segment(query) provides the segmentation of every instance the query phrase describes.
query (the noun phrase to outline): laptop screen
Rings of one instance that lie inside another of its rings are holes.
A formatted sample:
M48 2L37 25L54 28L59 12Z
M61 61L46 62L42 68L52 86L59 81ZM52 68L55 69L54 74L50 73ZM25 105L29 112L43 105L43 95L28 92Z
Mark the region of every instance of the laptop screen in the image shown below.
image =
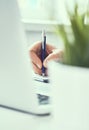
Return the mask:
M50 106L47 107L47 105L40 105L38 101L36 90L36 82L35 84L33 79L32 81L32 67L30 63L28 52L27 44L26 41L27 41L25 36L20 17L18 6L16 2L16 0L8 0L10 1L4 0L0 0L0 106L3 106L7 108L10 108L29 113L40 114L45 114L49 113L50 109Z
M38 112L36 110L38 106L38 103L34 87L34 83L33 83L31 70L32 70L29 59L28 53L27 49L28 50L26 42L25 36L22 25L20 19L19 8L18 10L17 4L15 0L8 0L10 1L5 0L1 0L0 3L0 105L4 105L7 106L24 110L30 112L28 111L36 112L34 113Z

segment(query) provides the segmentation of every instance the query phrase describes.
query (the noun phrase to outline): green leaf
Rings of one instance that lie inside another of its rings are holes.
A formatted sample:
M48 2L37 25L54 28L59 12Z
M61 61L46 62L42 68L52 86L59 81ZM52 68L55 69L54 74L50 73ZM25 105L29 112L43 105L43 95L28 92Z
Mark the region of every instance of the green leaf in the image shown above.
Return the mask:
M78 66L89 67L89 24L86 25L84 22L85 22L85 16L88 15L89 15L89 11L85 12L86 13L80 14L78 11L78 6L76 3L74 7L74 12L69 11L68 7L67 10L67 11L71 25L70 27L67 27L67 31L64 25L59 26L59 24L56 28L58 35L62 37L65 48L64 47L63 63L65 64L74 65ZM71 34L69 34L69 33L71 29Z

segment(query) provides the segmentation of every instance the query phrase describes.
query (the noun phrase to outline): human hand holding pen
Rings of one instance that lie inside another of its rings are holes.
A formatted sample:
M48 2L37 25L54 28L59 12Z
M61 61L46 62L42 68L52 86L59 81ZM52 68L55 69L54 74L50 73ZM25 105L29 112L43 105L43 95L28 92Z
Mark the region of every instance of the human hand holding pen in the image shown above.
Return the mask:
M41 42L39 41L35 43L30 46L29 51L29 55L32 63L33 69L36 74L42 75L42 68L41 53ZM43 62L44 67L48 68L47 67L47 63L52 60L60 60L60 58L62 58L63 53L64 52L58 49L54 46L50 44L46 43L46 57Z

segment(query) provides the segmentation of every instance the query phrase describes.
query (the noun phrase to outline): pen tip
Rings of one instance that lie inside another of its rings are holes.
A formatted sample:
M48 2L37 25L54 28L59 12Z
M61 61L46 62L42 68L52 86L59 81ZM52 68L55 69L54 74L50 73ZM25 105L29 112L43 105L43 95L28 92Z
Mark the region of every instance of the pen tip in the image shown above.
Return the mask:
M45 75L45 73L42 73L43 78Z

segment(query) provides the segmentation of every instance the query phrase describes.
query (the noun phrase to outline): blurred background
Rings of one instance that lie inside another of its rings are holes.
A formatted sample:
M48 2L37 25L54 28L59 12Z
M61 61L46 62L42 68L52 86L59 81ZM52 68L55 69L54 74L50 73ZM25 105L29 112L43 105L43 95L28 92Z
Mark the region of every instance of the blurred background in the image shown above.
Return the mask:
M57 24L66 24L64 25L68 26L70 25L66 11L66 6L72 11L74 4L74 2L78 2L80 7L79 8L80 13L82 13L86 11L88 7L88 0L18 0L18 2L21 14L21 20L23 23L26 34L28 46L29 46L36 41L42 40L41 39L41 33L42 29L45 29L47 34L47 42L52 44L61 48L63 47L61 39L54 33L54 29Z

